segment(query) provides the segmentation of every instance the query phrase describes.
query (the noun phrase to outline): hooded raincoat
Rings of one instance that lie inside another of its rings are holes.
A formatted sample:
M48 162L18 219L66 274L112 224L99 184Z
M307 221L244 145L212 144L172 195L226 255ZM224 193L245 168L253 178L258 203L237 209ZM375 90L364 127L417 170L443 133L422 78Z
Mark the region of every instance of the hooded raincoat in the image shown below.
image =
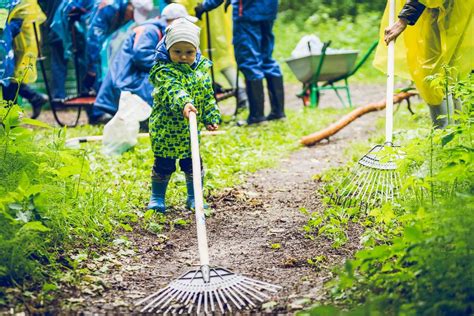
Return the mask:
M152 148L155 156L165 158L182 159L191 157L191 152L188 120L183 115L183 109L187 103L193 104L198 111L197 121L205 125L218 124L220 120L220 113L213 93L212 82L209 72L212 63L198 52L196 59L193 65L175 63L171 61L165 43L165 37L157 46L156 63L153 67L150 74L150 81L154 84L153 97L154 101L153 108L149 123Z
M130 0L101 0L95 8L90 20L90 24L87 31L86 44L87 70L96 73L100 71L99 64L100 66L100 52L107 37L127 22L125 19L125 12Z
M444 89L431 87L428 77L434 75L443 73L443 65L454 67L457 79L464 77L474 68L474 22L472 17L474 5L474 1L444 0L420 0L419 2L426 7L414 26L409 26L398 38L395 44L395 74L401 77L413 80L424 101L430 105L440 105L444 96ZM382 71L386 71L387 59L387 49L383 41L384 30L388 25L388 4L380 27L380 43L377 49L374 66ZM396 9L398 13L405 4L405 0L396 0Z
M36 31L39 37L40 33L39 26L46 20L46 16L38 5L37 0L21 0L19 4L14 7L9 16L9 22L15 19L23 21L21 27L20 33L14 38L13 45L15 56L15 67L14 76L17 78L23 78L23 83L31 83L36 81L37 77L37 70L36 63L38 55L38 50L35 35L34 22L36 25Z
M108 113L113 114L117 113L120 94L121 91L129 91L139 96L151 106L153 103L152 93L153 87L149 80L149 73L154 63L155 49L157 45L163 36L166 26L163 22L157 19L150 19L142 24L133 28L133 31L123 43L121 47L109 65L109 70L102 84L96 99L94 106Z

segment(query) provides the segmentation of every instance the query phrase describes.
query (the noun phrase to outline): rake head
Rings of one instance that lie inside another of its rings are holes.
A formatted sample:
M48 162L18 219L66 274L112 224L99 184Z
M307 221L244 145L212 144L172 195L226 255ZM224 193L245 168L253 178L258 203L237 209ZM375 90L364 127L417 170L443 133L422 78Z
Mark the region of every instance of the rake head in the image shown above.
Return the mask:
M375 206L391 200L396 196L401 185L401 179L397 167L396 161L399 157L393 145L389 143L384 145L376 145L365 155L359 159L357 165L350 175L344 179L336 191L335 196L336 203L340 204L347 207L359 205L361 207Z
M146 312L182 314L199 314L203 312L207 314L216 312L220 310L221 314L227 311L246 309L248 307L253 308L271 297L261 292L264 290L275 292L282 287L276 285L248 278L234 273L224 268L216 267L210 267L205 265L196 270L189 271L170 283L167 287L161 289L157 292L139 301L137 305L147 304L141 310L141 312Z

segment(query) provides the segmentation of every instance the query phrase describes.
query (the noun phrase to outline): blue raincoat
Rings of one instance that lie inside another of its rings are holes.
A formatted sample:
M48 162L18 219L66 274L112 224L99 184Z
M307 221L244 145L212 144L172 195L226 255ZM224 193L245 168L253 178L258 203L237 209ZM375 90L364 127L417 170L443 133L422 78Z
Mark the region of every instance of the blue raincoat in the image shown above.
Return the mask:
M153 87L148 78L151 69L154 63L155 49L165 32L166 27L165 23L157 19L151 19L134 28L132 33L124 42L122 46L113 59L113 61L109 66L109 70L102 84L96 99L94 106L112 115L116 113L118 109L118 104L121 91L129 91L139 96L151 106L153 105L152 91Z
M0 27L0 84L7 88L10 82L7 78L12 76L14 72L15 64L14 54L13 47L13 38L18 32L21 27L21 22L19 26L16 20L12 20L9 24L8 19L8 14L14 6L18 4L20 0L11 0L6 3L1 3L0 10L3 11L1 16Z
M130 0L102 0L96 8L91 18L86 38L87 71L98 73L100 69L99 65L100 61L100 53L106 38L121 26L127 22L125 19L125 12Z
M50 28L50 41L53 42L61 40L64 51L64 59L69 59L72 55L72 41L69 23L69 14L73 8L78 8L86 12L81 17L79 21L84 29L86 22L90 17L97 2L97 0L63 0L55 11Z
M272 57L274 45L274 36L272 30L274 22L276 18L278 7L278 0L232 0L233 12L233 41L236 61L240 69L244 74L246 80L260 80L266 77L282 77L280 68L278 64ZM206 11L210 11L223 3L223 0L204 0L203 6Z

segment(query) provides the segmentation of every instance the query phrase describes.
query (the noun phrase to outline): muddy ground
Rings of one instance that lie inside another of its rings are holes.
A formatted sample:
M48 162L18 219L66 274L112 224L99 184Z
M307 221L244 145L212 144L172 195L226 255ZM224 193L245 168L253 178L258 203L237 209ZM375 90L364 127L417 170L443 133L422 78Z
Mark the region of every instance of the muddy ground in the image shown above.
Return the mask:
M262 170L248 176L246 183L241 186L227 189L218 196L210 197L209 202L215 212L207 221L211 264L226 267L250 277L280 285L284 288L271 297L270 302L257 310L277 314L289 314L304 307L307 303L324 299L323 283L332 277L332 268L350 258L359 247L361 228L354 224L347 232L349 242L338 249L332 249L330 240L320 237L313 240L305 238L302 226L306 224L307 216L301 213L302 208L312 212L323 212L321 197L315 193L321 185L312 175L319 174L332 167L344 164L348 157L343 156L343 149L347 147L350 141L365 141L373 129L375 120L384 113L371 113L357 120L326 142L307 148L303 148L282 160L274 168ZM79 291L65 293L63 312L75 311L85 315L100 314L135 314L139 309L133 305L136 300L156 291L184 272L198 265L197 243L194 223L157 237L146 231L137 229L128 235L130 243L126 251L112 249L108 255L88 264L88 269L97 272L82 284ZM352 85L352 95L355 105L361 105L384 98L384 85ZM287 105L294 108L301 107L301 101L293 96L300 86L290 84L286 93ZM327 92L322 97L321 106L341 106L333 92ZM307 259L324 254L325 260L317 267L309 266ZM172 216L188 218L194 222L193 214L181 213ZM51 113L43 113L40 119L51 122ZM281 244L280 248L272 248L271 244Z

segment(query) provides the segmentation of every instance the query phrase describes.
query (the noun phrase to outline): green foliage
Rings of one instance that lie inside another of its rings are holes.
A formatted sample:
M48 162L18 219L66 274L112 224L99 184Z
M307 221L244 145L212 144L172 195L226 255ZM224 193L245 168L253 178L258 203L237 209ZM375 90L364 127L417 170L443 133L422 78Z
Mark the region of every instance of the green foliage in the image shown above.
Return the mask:
M359 15L363 15L373 11L381 13L384 9L387 2L383 0L368 1L366 0L339 0L335 1L331 0L281 0L279 8L279 13L283 15L290 21L296 20L305 21L310 18L317 15L338 19L349 16L353 17Z
M379 314L468 315L474 311L474 249L472 242L474 235L474 199L472 193L474 189L473 146L473 131L472 127L474 106L474 77L446 88L462 101L462 109L454 114L455 123L444 130L421 128L401 131L397 136L399 142L404 143L405 157L399 167L402 174L406 174L401 191L401 198L396 202L361 214L351 215L351 210L346 210L345 216L351 216L367 229L361 238L366 248L358 252L353 260L348 260L335 279L329 283L335 303L348 306L362 305L346 313L332 307L316 307L302 315L322 315L323 311L332 311L328 315L358 315L362 313ZM322 216L312 215L307 226L313 230L321 229L336 215L327 210ZM420 118L415 117L401 122L407 127ZM344 224L337 228L345 228Z

